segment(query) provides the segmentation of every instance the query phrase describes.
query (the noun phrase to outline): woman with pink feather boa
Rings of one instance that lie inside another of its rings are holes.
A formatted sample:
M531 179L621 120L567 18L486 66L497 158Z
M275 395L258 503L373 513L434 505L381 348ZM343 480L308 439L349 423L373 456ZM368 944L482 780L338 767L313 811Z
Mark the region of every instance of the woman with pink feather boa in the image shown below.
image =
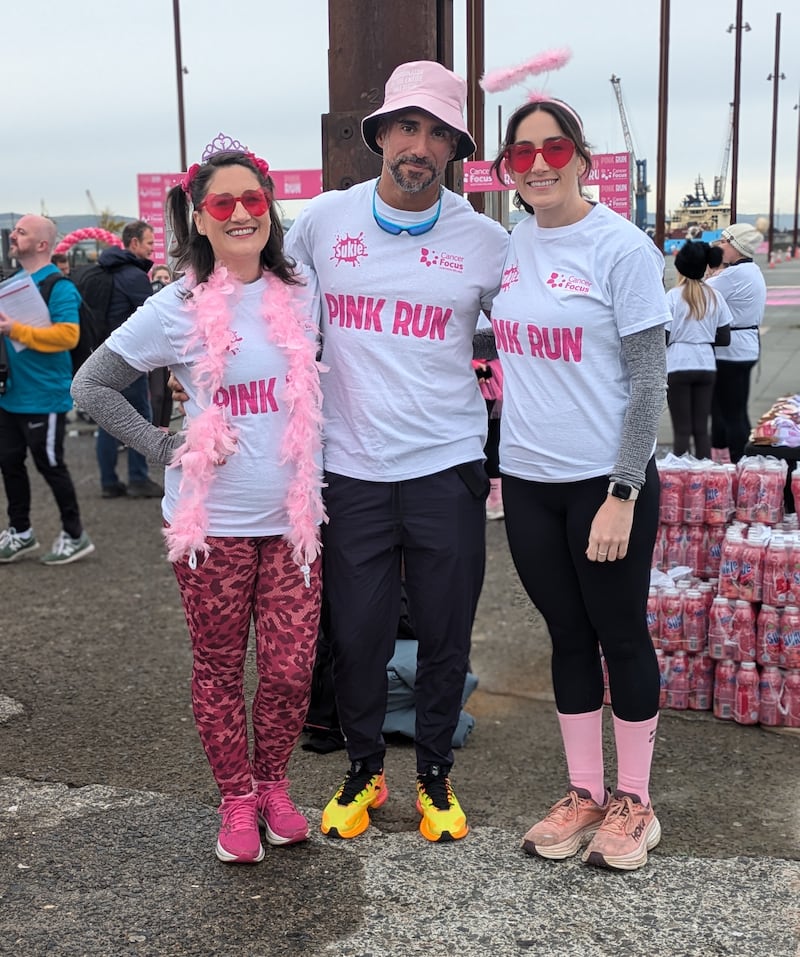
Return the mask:
M284 257L282 227L272 201L273 186L266 162L221 133L168 196L168 213L175 240L171 252L181 278L152 297L88 359L73 383L73 396L98 424L166 469L162 507L168 555L176 573L193 649L192 700L196 724L222 799L216 856L227 863L256 863L264 857L259 822L270 845L290 844L307 839L309 826L288 795L287 766L307 712L320 609L319 527L325 516L321 496L321 395L317 357L318 291L313 275ZM167 365L190 390L184 431L171 435L143 420L120 393L135 377ZM244 688L244 670L251 620L254 624L258 682L251 710L253 746L251 759Z

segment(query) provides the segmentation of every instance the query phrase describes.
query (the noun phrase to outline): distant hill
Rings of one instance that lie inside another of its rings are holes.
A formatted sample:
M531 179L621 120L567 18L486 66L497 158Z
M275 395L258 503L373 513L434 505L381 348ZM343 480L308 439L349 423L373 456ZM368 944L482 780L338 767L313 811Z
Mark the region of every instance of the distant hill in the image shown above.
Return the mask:
M80 215L68 215L51 217L58 227L59 237L62 237L78 229L97 226L98 217L92 214L84 214ZM23 213L8 212L0 214L0 229L12 229ZM126 222L133 221L133 217L121 217L117 217Z

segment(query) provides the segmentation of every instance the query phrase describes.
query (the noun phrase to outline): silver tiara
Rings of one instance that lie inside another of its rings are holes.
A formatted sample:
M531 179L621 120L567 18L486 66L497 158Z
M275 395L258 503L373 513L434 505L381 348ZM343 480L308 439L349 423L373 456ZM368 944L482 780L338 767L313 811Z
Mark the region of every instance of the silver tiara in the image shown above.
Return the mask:
M201 160L204 164L215 154L223 152L234 152L249 153L248 148L236 140L220 132L206 147L202 154Z

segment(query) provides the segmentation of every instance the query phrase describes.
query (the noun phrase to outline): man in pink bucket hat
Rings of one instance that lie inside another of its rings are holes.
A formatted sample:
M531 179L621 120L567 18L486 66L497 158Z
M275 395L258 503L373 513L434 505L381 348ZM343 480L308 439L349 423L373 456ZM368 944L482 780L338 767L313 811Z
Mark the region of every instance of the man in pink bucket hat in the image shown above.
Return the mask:
M485 501L489 484L483 463L487 424L485 405L472 370L472 341L479 313L488 311L499 286L508 240L505 230L441 184L448 162L469 156L477 149L464 121L466 82L437 62L417 61L399 65L386 82L384 105L363 120L362 133L367 146L384 159L380 176L344 191L328 191L309 203L287 235L286 252L317 271L322 299L325 429L326 506L330 522L324 531L324 580L329 612L336 698L351 767L324 811L320 829L331 837L354 838L370 826L369 810L381 807L388 795L384 770L385 744L381 732L386 707L388 662L393 653L403 577L419 645L416 682L416 795L420 832L430 841L458 840L468 833L467 819L451 787L452 737L459 718L469 657L471 628L483 580L485 555Z

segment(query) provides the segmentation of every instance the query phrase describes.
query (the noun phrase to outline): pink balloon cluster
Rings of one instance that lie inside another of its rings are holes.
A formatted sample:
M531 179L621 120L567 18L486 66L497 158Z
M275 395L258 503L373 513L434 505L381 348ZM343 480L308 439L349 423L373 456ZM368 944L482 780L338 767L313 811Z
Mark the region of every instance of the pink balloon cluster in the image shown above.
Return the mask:
M119 237L110 231L97 227L87 227L73 231L63 238L54 249L54 253L64 253L72 246L80 241L93 239L107 244L112 246L123 247L123 243Z

